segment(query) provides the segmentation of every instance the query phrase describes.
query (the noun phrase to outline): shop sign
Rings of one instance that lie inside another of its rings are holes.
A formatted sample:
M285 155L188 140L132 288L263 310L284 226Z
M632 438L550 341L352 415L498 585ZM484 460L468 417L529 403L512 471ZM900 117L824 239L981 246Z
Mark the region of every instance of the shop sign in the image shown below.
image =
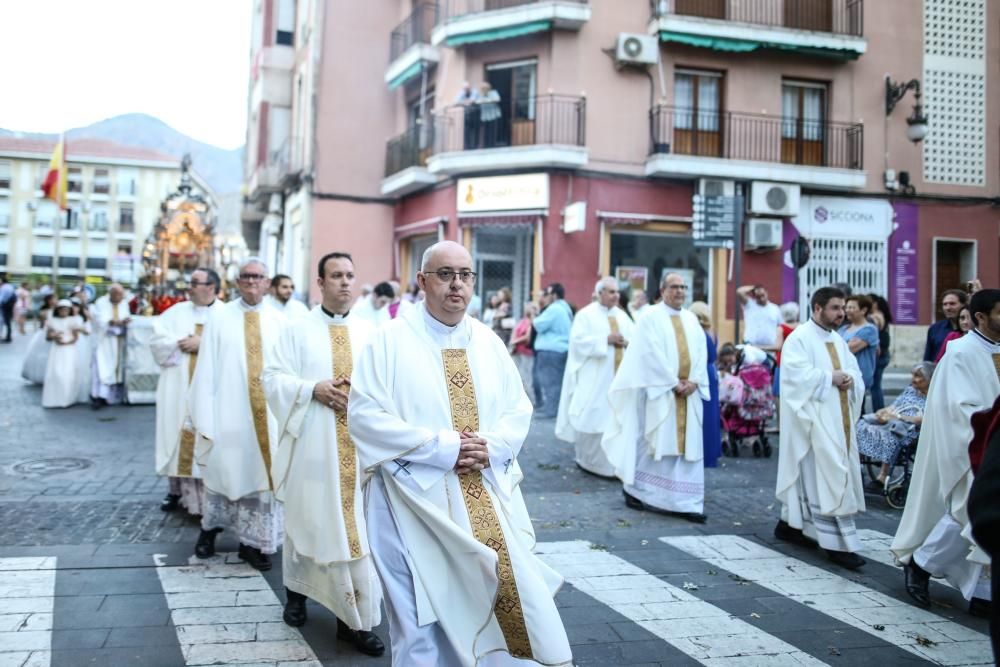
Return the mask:
M457 213L466 213L521 210L549 209L549 183L548 174L523 174L519 175L459 179L457 189Z
M836 197L802 196L801 201L800 214L791 220L801 235L807 238L818 238L864 240L886 240L892 231L893 209L887 200L881 199Z
M895 208L896 219L895 228L890 240L889 247L891 277L890 304L895 324L918 324L918 298L917 287L918 265L918 207L911 203L896 203Z
M585 230L586 224L587 207L586 202L581 201L570 204L566 206L563 212L563 220L562 231L565 233L581 232Z

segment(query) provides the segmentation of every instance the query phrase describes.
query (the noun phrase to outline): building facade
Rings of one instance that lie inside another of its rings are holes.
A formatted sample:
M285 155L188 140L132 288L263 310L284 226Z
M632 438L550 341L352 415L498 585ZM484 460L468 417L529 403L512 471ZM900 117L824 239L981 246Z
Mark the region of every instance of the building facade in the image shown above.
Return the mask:
M897 359L914 358L925 325L936 319L940 292L978 276L987 286L1000 284L999 94L986 82L1000 80L1000 6L983 1L774 0L397 0L369 4L363 13L348 1L261 0L259 17L262 46L253 54L250 140L272 142L248 153L248 219L262 219L260 236L281 267L300 271L296 280L310 279L311 262L333 247L354 251L363 280L411 280L423 249L440 238L463 241L473 253L481 297L505 285L513 289L516 307L546 283L562 282L571 301L584 305L598 277L612 274L654 297L664 273L677 270L689 279L691 298L709 302L722 340L734 338L735 282L764 284L774 300L807 303L813 289L836 281L887 296L895 312ZM711 199L710 208L742 195L742 244L736 251L695 240L693 219ZM809 241L810 259L800 270L791 264L791 246L798 236ZM267 86L268 62L284 66L281 85ZM275 155L274 190L258 185ZM295 26L290 37L277 26Z

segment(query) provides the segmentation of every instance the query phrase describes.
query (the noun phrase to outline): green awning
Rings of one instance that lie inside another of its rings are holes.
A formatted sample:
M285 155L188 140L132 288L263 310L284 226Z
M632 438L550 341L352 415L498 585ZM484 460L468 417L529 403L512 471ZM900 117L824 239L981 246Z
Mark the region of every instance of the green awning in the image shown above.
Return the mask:
M420 74L421 72L421 64L419 61L414 63L400 74L393 78L388 84L390 90L394 90L412 78Z
M766 41L697 35L664 30L660 30L660 41L678 43L697 47L729 52L749 52L760 49L773 49L791 51L827 58L832 58L840 60L856 60L861 54L851 49L841 49L810 47L770 42Z
M468 44L485 42L517 37L529 34L551 30L552 26L552 21L537 21L509 27L452 36L446 40L446 46L453 47Z

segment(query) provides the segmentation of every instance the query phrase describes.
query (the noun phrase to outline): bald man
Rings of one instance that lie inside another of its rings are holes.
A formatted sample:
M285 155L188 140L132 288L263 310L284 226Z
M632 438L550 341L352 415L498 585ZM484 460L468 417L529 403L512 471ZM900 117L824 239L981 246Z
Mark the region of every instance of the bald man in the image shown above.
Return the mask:
M91 399L93 409L98 409L107 405L119 403L124 399L125 363L124 354L127 326L130 321L130 315L123 286L118 283L111 283L108 293L96 300L91 310L94 328L94 357L92 366Z

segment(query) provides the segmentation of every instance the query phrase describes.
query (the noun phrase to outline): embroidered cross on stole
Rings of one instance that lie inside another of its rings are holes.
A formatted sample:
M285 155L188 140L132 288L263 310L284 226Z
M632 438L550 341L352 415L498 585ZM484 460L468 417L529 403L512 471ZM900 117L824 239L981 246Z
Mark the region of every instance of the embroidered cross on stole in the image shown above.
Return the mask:
M623 357L623 350L625 349L617 345L614 349L614 370L616 374ZM617 320L614 315L608 315L608 321L612 334L619 334L619 328Z
M355 514L355 489L357 477L357 463L355 446L349 435L347 411L339 408L334 408L336 423L336 434L339 470L341 505L351 558L360 558L362 554ZM348 327L343 325L329 325L332 365L332 376L335 381L350 380L353 366L352 350Z
M846 447L850 449L852 427L848 399L848 389L845 387L838 387L842 420L842 426L844 431ZM834 342L829 341L825 343L834 371L842 370L841 363Z
M678 368L678 380L688 380L690 375L691 367L689 349L682 321L680 315L671 315L670 319L675 336L679 363ZM687 403L688 397L675 394L676 416L678 451L680 456L684 456L686 451L686 437Z
M193 475L193 463L195 444L195 433L189 429L182 427L180 439L180 447L178 461L178 476L189 477ZM196 368L198 356L198 351L189 354L188 365L188 384L189 386ZM196 324L194 335L201 336L203 331L203 324Z
M508 650L513 657L531 660L533 656L513 569L505 537L490 496L485 489L481 472L473 472L459 476L464 502L476 540L496 551L498 557L497 568L499 586L494 607L494 612L504 637ZM480 426L476 393L466 351L462 349L442 349L445 376L451 410L453 428L460 433L477 433Z
M273 491L273 481L271 477L271 457L270 453L266 402L262 384L263 356L260 316L258 311L249 311L244 313L244 333L249 397L255 434L268 477L269 487Z

